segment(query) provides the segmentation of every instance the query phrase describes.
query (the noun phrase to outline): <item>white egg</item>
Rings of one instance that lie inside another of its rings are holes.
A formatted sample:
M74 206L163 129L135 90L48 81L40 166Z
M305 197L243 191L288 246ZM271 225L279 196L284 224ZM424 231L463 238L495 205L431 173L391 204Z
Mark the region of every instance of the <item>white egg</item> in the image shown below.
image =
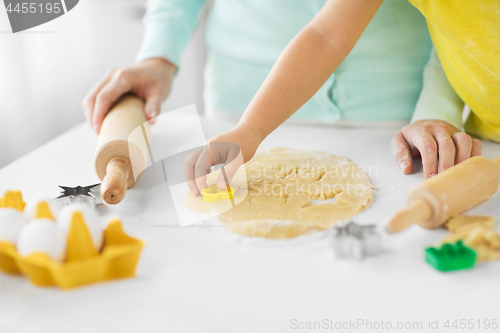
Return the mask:
M82 204L72 204L62 209L60 213L57 218L57 224L64 233L67 238L68 232L69 234L73 213L77 211L81 213L83 217L88 230L92 239L93 244L96 250L100 251L103 243L104 233L102 225L95 211L86 205Z
M36 252L41 252L46 254L56 261L63 261L65 252L66 242L64 234L57 226L54 222L48 219L35 219L26 224L22 229L18 239L17 250L20 255L27 256Z
M55 219L60 210L61 205L54 200L53 198L46 196L42 196L33 199L29 201L26 205L24 209L24 214L27 220L29 221L35 218L37 211L38 204L43 201L47 202L47 203L52 214Z
M15 209L11 208L0 208L0 241L6 241L16 246L20 232L23 227L25 222L25 218L21 212Z

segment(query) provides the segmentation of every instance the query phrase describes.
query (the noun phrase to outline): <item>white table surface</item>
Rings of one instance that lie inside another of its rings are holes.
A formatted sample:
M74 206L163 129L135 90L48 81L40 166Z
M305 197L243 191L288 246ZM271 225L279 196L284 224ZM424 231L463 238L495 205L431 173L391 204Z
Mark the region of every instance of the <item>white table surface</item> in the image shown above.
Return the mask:
M414 226L401 234L384 236L385 253L359 261L335 259L330 248L331 236L327 233L314 233L288 241L254 239L232 234L222 228L179 227L160 164L156 163L146 170L144 177L127 195L123 202L113 207L102 207L98 210L104 215L120 215L128 233L148 241L138 267L138 277L88 286L71 291L62 291L56 288L37 288L21 276L0 275L0 332L277 332L314 331L310 329L298 329L308 322L333 323L333 329L325 327L316 331L361 332L375 330L375 326L390 323L394 331L438 331L428 329L429 321L439 320L439 331L456 331L443 326L447 319L473 319L474 329L457 330L475 332L482 331L486 319L500 321L500 262L479 264L474 270L442 274L424 263L423 252L425 247L437 244L448 233L443 229L430 231ZM260 149L264 150L278 146L325 151L349 157L368 170L376 191L373 203L356 219L361 222L372 222L383 226L396 210L404 207L407 195L411 188L423 180L422 171L406 177L399 171L391 156L389 141L397 129L336 128L325 126L303 126L288 124L280 128L264 141ZM82 124L0 170L0 193L9 189L20 189L27 200L39 194L58 195L57 185L87 185L98 181L91 165L97 138L86 124ZM500 221L500 195L498 192L491 200L473 209L471 213L494 215ZM202 124L207 138L232 127L234 122L203 119ZM482 154L490 158L500 156L500 145L485 141ZM373 330L366 326L345 326L358 319L372 322ZM411 325L421 322L422 329L396 329L396 324ZM343 324L345 329L335 329L335 324Z

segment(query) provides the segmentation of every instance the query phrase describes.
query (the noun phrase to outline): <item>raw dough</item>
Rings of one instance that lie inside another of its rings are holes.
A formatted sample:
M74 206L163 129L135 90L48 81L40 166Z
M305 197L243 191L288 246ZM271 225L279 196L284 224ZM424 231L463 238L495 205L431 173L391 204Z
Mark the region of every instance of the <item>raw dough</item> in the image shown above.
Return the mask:
M474 228L479 226L488 229L492 229L495 225L495 220L493 217L489 216L475 215L477 216L460 215L456 215L447 222L446 227L449 231L456 233L456 232L469 231Z
M463 240L464 244L474 249L477 253L477 261L488 261L497 260L500 255L500 234L494 229L495 225L495 219L490 216L480 216L456 215L446 223L446 227L453 234L447 235L442 241L442 243L454 243L459 240Z
M236 189L235 197L236 207L228 210L229 200L212 203L204 203L201 197L196 197L189 191L186 196L185 203L188 209L200 212L217 211L226 211L219 216L221 223L235 232L246 235L273 238L292 238L312 230L323 230L338 222L352 217L368 205L373 195L373 187L364 171L348 158L342 157L319 151L307 151L283 148L276 148L267 152L257 153L246 165L246 183L243 177L236 177L230 186ZM218 173L214 171L207 179L208 186L214 183ZM334 198L335 202L312 204L312 200L324 200Z

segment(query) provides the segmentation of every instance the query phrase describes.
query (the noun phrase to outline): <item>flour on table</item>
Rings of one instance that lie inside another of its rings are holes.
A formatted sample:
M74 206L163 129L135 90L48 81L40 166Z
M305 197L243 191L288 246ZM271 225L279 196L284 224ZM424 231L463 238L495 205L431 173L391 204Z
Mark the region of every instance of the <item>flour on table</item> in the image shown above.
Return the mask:
M185 204L188 209L201 213L220 212L219 219L224 226L237 233L252 236L272 238L292 238L312 230L324 230L332 225L352 217L365 208L373 198L373 186L363 170L350 159L319 151L308 151L283 148L276 148L266 152L258 153L242 167L230 185L236 189L234 200L236 206L232 207L229 199L211 203L204 202L201 196L195 196L188 190L185 199ZM207 176L207 185L214 184L220 172L215 172ZM311 200L319 200L318 204L313 204Z

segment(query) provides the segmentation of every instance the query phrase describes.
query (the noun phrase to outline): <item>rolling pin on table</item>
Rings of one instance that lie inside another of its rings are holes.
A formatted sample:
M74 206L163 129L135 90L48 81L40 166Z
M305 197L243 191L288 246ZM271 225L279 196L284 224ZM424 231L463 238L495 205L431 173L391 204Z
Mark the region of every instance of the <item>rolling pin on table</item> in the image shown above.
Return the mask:
M452 217L468 210L491 197L497 190L499 186L500 166L500 157L493 161L484 157L478 156L469 159L432 178L417 186L411 191L408 197L407 208L397 213L390 221L387 229L391 232L398 232L404 230L412 224L417 223L425 228L436 228L441 226Z
M101 194L103 200L110 204L117 204L123 199L128 188L132 187L140 177L146 166L148 154L148 145L147 138L150 132L150 126L144 114L144 102L136 96L128 94L121 97L106 116L102 124L94 158L95 169L98 176L102 181Z

